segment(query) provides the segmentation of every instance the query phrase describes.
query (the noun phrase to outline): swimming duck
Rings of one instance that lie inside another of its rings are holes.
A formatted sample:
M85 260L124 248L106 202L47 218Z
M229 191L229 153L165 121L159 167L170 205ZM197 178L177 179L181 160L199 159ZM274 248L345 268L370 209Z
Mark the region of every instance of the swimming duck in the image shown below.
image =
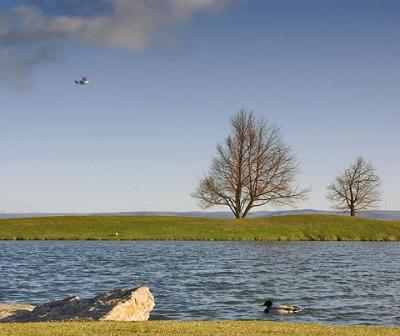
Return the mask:
M300 312L301 310L301 308L297 306L277 305L273 305L273 304L272 300L266 300L263 306L266 306L264 312L267 313L274 311L278 313L284 314L288 314Z

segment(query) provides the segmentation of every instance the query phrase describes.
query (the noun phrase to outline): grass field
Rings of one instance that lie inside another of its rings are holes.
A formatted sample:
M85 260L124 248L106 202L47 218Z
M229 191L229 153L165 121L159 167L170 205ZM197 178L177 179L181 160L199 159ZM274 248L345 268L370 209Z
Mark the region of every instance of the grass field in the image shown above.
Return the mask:
M332 215L296 215L290 216L242 219L243 220L229 219L174 217L103 216L57 217L6 219L0 220L0 239L9 240L149 240L230 240L251 241L278 240L348 241L400 241L400 222L383 221Z
M346 336L363 336L367 335L382 336L389 336L400 335L400 328L372 327L335 327L312 324L291 324L271 322L255 321L211 322L206 321L200 322L150 321L146 322L125 323L121 322L74 322L58 323L0 324L0 336L14 336L18 335L29 336L87 336L91 335L102 336L123 336L127 335L144 336L249 336L266 336L270 335L291 336L323 336L335 335Z

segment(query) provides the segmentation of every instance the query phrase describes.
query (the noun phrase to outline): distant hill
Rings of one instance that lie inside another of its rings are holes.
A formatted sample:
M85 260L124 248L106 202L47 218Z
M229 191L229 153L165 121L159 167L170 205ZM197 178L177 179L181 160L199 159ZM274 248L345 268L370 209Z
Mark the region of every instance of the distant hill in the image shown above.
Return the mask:
M221 218L231 218L233 217L232 213L223 211L215 212L207 212L199 211L183 212L161 211L133 211L131 212L120 212L98 213L0 213L0 218L17 218L40 217L63 216L74 216L78 215L97 216L177 216L198 217ZM289 215L320 214L332 214L343 215L343 212L339 212L323 210L305 209L301 209L297 210L267 211L257 211L250 214L249 217L269 217ZM361 217L385 220L389 220L400 221L400 210L375 210L373 211L368 211L362 212L358 215Z

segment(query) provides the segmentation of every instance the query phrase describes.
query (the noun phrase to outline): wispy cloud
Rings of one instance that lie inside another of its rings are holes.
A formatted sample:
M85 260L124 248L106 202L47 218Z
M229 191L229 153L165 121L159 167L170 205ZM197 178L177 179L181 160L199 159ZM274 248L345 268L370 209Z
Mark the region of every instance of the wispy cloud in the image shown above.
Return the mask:
M149 46L154 38L160 31L183 23L198 15L215 13L235 3L243 2L245 0L35 0L12 8L0 15L0 80L4 83L19 85L23 84L33 68L55 58L55 47L64 41L69 40L89 46L98 46L110 48L123 48L133 50L142 50Z

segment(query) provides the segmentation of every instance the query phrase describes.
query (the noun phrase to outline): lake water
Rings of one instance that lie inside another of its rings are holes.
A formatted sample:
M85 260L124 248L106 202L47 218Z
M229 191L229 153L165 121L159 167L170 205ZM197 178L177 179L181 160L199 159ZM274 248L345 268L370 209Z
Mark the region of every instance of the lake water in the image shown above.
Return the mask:
M244 319L269 320L347 325L361 324L368 325L400 325L400 243L302 242L146 242L142 241L120 242L88 241L0 241L0 302L40 303L74 294L84 297L92 296L99 292L121 287L149 286L155 296L156 306L151 319L197 320ZM300 305L305 311L292 315L278 315L264 314L261 305L266 298L272 298L278 303Z

